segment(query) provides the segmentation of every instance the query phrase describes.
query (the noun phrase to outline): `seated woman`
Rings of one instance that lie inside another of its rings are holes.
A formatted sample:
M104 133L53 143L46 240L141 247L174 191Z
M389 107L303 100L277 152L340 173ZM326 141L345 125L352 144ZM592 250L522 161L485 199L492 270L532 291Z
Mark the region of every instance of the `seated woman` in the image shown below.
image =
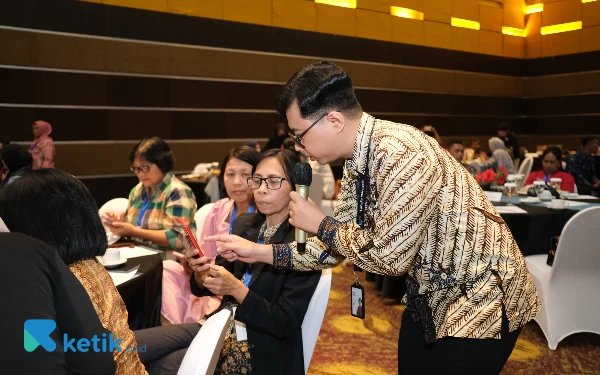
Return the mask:
M197 296L224 295L219 310L236 306L235 320L245 323L247 331L247 340L237 341L235 330L231 324L214 374L280 374L297 375L304 374L303 346L301 326L310 301L322 274L318 271L301 272L279 269L263 263L247 264L241 261L229 262L219 256L216 265L202 264L208 262L208 258L191 259L198 251L186 249L184 254L194 272L190 279L193 294ZM272 149L264 153L254 171L252 178L248 181L254 192L255 202L260 213L246 214L239 217L233 228L233 233L254 242L263 243L288 243L294 241L295 232L289 221L290 192L294 189L293 169L296 159L289 151Z
M30 170L30 166L32 162L32 156L28 151L19 145L15 144L9 144L0 149L0 160L2 160L2 169L7 174L3 180L2 186L5 186L25 175Z
M575 182L573 176L563 171L561 162L562 160L562 153L560 149L556 147L548 147L543 152L541 157L542 159L542 170L531 172L526 180L525 185L532 185L537 180L542 180L550 184L550 178L559 178L562 180L560 190L573 193L574 191Z
M177 219L182 217L192 228L197 206L195 197L191 189L171 173L174 164L173 155L167 143L159 137L148 137L143 139L135 146L130 155L131 171L136 174L140 181L131 191L129 197L129 203L125 213L107 213L109 221L104 222L115 235L122 237L128 237L152 247L163 250L174 249L182 249L183 230Z
M136 345L135 338L128 325L128 315L124 303L108 273L95 257L103 255L107 247L107 237L98 215L98 210L94 200L88 190L81 182L65 172L54 169L40 169L30 172L25 176L2 190L0 194L0 214L10 231L32 236L55 248L60 257L85 288L103 326L117 338L121 338L121 347ZM114 356L117 367L116 375L147 374L136 352L115 351Z
M515 174L516 172L514 162L512 158L508 152L504 143L500 138L496 137L489 138L489 146L492 154L490 159L482 163L484 167L493 167L498 168L502 167L506 168L509 174Z
M216 258L217 252L214 242L204 243L202 238L215 234L230 234L234 222L240 215L254 210L254 200L252 191L247 184L247 178L251 176L260 156L255 149L247 146L243 146L231 150L226 156L221 165L220 178L227 197L217 201L205 219L200 238L198 238L199 244L205 254L212 259ZM214 297L195 298L190 289L189 278L193 271L185 261L182 265L172 261L165 261L163 265L163 280L161 316L162 325L196 322L205 315L215 310L220 304L220 298Z
M112 353L97 352L65 351L60 335L65 333L72 337L102 337L102 333L111 334L102 325L85 290L63 262L52 247L33 238L17 233L0 233L0 249L2 249L2 261L6 265L0 274L0 284L7 286L0 289L0 331L5 342L13 344L4 345L0 355L3 374L76 374L107 375L116 373ZM49 319L55 322L56 328L50 333L50 339L56 345L53 351L38 348L34 340L24 340L23 327L28 333L28 319ZM17 344L24 341L25 349Z

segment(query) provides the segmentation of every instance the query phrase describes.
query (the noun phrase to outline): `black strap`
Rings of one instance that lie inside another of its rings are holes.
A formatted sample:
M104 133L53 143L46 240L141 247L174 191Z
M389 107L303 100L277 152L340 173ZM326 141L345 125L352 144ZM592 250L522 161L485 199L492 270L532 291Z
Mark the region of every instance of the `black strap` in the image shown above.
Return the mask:
M357 212L356 221L359 226L364 230L366 226L366 204L367 198L370 193L370 176L369 161L372 135L374 130L374 126L373 126L370 133L368 146L366 156L366 165L364 174L360 174L355 182L357 193ZM354 265L354 271L359 272L363 271L359 266Z

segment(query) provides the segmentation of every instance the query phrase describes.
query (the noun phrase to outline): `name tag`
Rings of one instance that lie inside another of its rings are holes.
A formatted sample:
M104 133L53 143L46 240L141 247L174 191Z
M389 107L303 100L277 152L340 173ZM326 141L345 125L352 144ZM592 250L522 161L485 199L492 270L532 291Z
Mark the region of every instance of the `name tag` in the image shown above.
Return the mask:
M246 341L248 340L247 333L246 324L235 320L235 314L237 310L237 306L233 308L234 317L234 321L237 340L238 341Z

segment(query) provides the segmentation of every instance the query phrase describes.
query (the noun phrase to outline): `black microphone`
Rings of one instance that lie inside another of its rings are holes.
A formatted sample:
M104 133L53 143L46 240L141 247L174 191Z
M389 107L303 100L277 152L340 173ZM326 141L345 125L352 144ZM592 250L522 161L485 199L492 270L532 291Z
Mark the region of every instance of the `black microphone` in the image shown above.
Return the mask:
M312 169L309 163L305 163L300 162L295 164L294 172L294 176L296 188L296 192L302 196L303 198L308 200L309 196L309 188L312 182ZM295 228L295 237L297 244L297 249L300 254L305 253L306 247L307 233L301 229Z

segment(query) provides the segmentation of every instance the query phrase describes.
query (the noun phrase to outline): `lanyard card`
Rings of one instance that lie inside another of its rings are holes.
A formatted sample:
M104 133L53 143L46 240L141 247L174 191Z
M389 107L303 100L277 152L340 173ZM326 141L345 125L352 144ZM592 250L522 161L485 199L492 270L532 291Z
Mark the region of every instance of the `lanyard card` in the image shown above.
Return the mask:
M357 318L365 319L365 306L364 291L364 287L359 283L357 282L351 285L351 315Z

